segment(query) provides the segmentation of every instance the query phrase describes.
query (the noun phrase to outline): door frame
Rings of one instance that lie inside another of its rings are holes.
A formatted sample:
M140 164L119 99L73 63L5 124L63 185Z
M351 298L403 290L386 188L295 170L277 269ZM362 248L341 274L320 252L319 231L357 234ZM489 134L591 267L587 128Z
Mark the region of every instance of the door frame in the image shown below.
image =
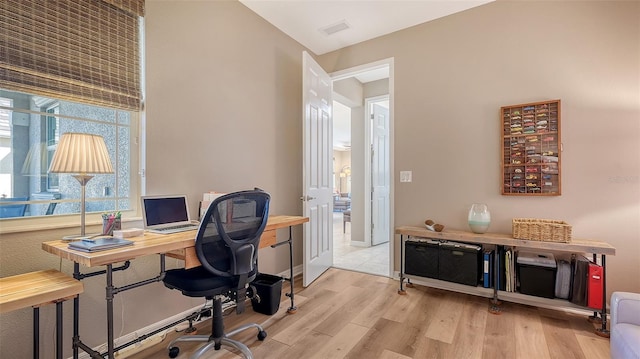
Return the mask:
M331 81L337 81L353 77L361 73L381 68L388 67L389 71L389 84L388 88L389 108L389 168L392 179L390 179L389 212L389 236L390 240L389 251L389 277L393 276L395 264L394 261L394 225L395 221L394 216L395 212L394 197L395 180L394 171L394 58L392 57L330 73ZM371 191L365 191L365 211L364 215L366 228L365 233L365 243L371 244ZM371 174L371 155L370 151L371 145L371 140L370 136L365 136L365 172ZM365 178L365 188L371 188L371 179L369 174ZM365 126L369 132L372 124L365 117ZM364 98L365 102L364 106L368 106L367 102L368 98ZM367 117L369 112L368 108L364 112Z

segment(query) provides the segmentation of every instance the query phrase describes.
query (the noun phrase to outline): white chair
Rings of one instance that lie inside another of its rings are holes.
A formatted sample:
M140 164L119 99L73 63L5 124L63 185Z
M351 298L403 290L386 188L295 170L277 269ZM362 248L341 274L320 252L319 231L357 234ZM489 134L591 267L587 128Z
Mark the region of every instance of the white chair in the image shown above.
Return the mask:
M640 294L625 292L613 292L611 299L611 321L610 344L610 354L612 359L640 359Z

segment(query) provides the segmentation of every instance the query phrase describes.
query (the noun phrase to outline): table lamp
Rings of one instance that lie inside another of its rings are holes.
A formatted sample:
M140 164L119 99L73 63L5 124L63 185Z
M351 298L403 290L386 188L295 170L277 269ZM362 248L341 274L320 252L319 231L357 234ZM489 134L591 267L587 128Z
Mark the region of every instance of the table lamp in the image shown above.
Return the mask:
M80 236L65 237L65 239L80 239L86 235L85 230L85 187L88 181L94 177L93 174L106 174L114 172L104 139L102 136L81 133L65 133L61 137L49 168L49 173L74 173L73 177L77 179L81 186L81 232Z

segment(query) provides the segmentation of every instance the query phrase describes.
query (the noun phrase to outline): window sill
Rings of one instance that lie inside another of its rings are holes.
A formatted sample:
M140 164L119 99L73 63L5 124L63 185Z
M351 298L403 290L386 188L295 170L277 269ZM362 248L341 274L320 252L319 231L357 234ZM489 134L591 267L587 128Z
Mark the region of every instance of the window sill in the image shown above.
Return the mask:
M12 219L4 219L0 221L0 235L16 233L25 233L58 229L73 228L77 228L79 233L80 220L79 215L74 215L45 216L31 217L23 217ZM91 233L98 231L102 223L101 213L95 214L87 214L85 222L86 232ZM129 217L123 216L122 223L141 223L142 217Z

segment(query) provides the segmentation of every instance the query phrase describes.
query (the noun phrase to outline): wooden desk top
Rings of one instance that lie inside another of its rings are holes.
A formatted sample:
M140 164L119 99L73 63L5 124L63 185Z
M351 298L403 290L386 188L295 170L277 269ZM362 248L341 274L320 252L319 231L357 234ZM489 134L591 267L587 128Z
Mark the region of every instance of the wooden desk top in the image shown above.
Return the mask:
M595 240L577 239L573 239L568 243L538 241L517 239L513 238L510 234L496 233L490 233L478 234L466 231L452 230L445 230L442 232L434 232L422 227L410 226L400 226L395 228L395 234L407 235L415 237L459 241L469 243L502 245L538 249L542 250L581 253L592 253L608 255L615 255L615 247L605 242Z
M71 261L90 267L106 265L125 261L148 255L164 253L183 249L193 247L197 230L195 230L169 234L158 234L145 232L143 236L127 238L135 243L132 245L108 250L89 253L73 250L68 248L68 242L61 240L48 241L42 243L42 249L50 253ZM269 217L265 231L274 231L277 229L302 224L309 221L308 217L281 215Z
M67 299L83 292L83 284L78 280L56 270L51 269L17 275L9 277L0 278L0 313L8 312L14 310L46 304L53 303L57 301Z

